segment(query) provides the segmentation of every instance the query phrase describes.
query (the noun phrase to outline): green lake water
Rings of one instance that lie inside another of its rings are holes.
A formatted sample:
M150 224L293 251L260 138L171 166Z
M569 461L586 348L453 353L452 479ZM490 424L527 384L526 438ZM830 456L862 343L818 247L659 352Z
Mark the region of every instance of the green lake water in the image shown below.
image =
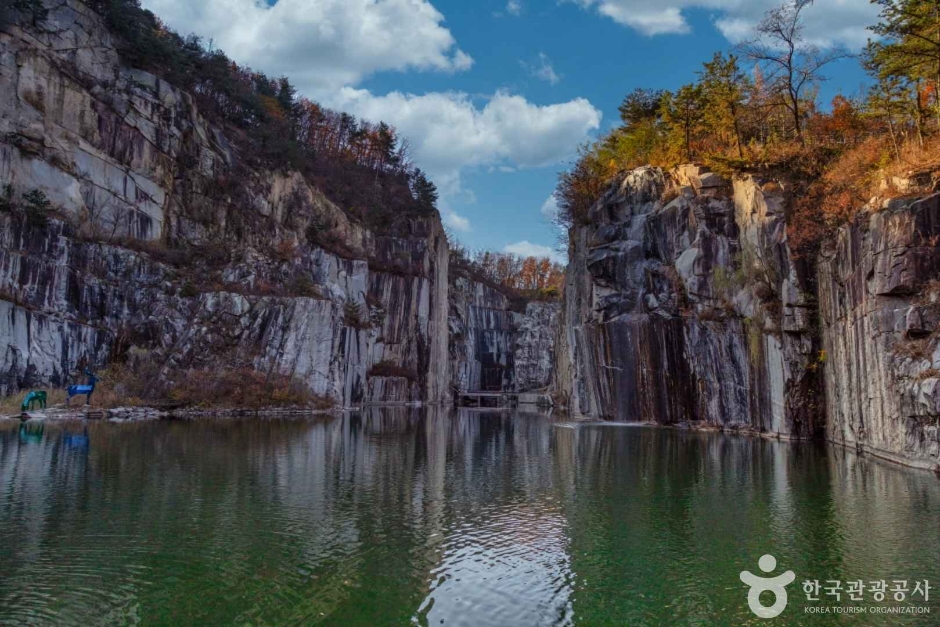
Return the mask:
M21 432L18 423L0 424L0 624L113 625L496 625L940 625L940 480L932 474L889 466L830 447L641 427L556 424L544 415L377 409L358 414L306 420L250 419L243 420L46 426L41 433ZM741 570L761 575L757 560L767 552L777 557L776 574L792 569L797 580L787 587L789 605L779 619L759 620L748 608ZM888 581L888 600L838 601L820 591L820 601L806 601L804 580ZM866 614L807 614L821 606L865 607ZM930 608L929 615L887 615L875 612L906 605ZM907 581L910 591L902 603L891 599L893 580ZM911 597L915 581L930 581L929 600Z

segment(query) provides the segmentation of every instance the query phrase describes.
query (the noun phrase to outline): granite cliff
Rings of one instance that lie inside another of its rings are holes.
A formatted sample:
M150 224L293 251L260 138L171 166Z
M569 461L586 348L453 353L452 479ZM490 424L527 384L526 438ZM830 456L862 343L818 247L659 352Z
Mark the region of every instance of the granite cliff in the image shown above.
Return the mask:
M825 375L827 437L834 442L909 464L937 469L940 458L940 278L940 195L932 194L924 197L895 200L865 211L839 233L836 239L824 250L819 261L819 300L823 342L827 355Z
M558 327L554 390L574 414L597 418L741 430L783 438L805 439L819 437L912 465L936 468L940 457L938 442L940 353L937 343L939 315L940 196L936 194L862 209L852 224L840 230L818 259L799 258L790 248L787 235L788 191L784 182L743 174L728 180L697 166L682 166L668 173L656 168L641 168L623 175L593 207L587 224L572 227L564 307Z
M450 268L448 245L437 213L400 213L372 227L338 207L304 175L290 168L258 166L227 127L208 121L192 96L156 75L126 66L102 17L79 0L46 3L44 20L0 25L0 393L71 382L83 367L101 368L129 356L158 364L158 377L171 379L196 369L235 367L288 377L339 406L447 402L454 392L493 391L521 393L550 391L575 416L738 430L792 439L823 438L903 463L936 469L940 460L940 195L910 188L907 199L871 203L811 258L796 256L787 239L790 190L785 180L747 173L725 178L698 166L636 169L619 177L570 234L569 263L563 303L521 303L496 286Z
M484 391L522 393L548 390L552 378L555 348L554 332L560 307L556 302L531 302L514 306L506 295L494 287L467 277L454 276L451 284L450 297L450 337L451 369L454 390L460 392Z
M366 403L441 402L448 397L447 315L448 251L439 216L402 216L378 233L350 219L297 172L249 168L234 142L201 115L192 97L154 75L125 67L100 16L80 1L48 2L46 19L25 26L10 22L0 30L0 180L5 190L6 209L0 217L0 391L5 393L42 384L62 385L83 365L100 367L127 349L147 351L167 376L201 366L238 365L294 377L342 407ZM47 198L49 205L12 212L13 200Z

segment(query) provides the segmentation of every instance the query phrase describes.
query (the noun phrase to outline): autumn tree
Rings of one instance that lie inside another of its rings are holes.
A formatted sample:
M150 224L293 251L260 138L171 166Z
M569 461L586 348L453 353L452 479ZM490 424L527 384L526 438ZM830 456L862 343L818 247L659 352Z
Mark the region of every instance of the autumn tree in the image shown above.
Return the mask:
M712 61L703 63L703 70L700 74L700 82L706 105L704 116L707 124L719 134L732 137L740 158L744 156L742 144L740 119L751 89L751 81L739 66L737 57L732 54L726 57L720 52L715 54Z
M811 129L814 136L824 138L830 142L846 144L857 144L866 130L866 122L863 110L862 104L840 94L835 96L830 103L830 113L819 113L811 119L807 128Z
M578 158L570 169L560 173L555 195L557 200L559 209L556 220L557 227L566 230L575 225L587 223L590 209L600 196L609 178L617 172L618 164L603 148L602 141L580 147Z
M764 18L757 26L755 36L741 46L746 56L761 66L766 80L790 114L797 138L805 145L803 133L804 101L810 88L825 80L822 71L824 67L847 55L839 49L824 52L807 41L804 34L804 11L814 0L794 0L767 12Z
M689 84L680 88L674 95L669 92L664 93L661 108L664 123L670 130L670 135L679 141L683 147L686 160L690 162L694 160L693 140L705 117L705 108L706 103L702 86L694 84Z

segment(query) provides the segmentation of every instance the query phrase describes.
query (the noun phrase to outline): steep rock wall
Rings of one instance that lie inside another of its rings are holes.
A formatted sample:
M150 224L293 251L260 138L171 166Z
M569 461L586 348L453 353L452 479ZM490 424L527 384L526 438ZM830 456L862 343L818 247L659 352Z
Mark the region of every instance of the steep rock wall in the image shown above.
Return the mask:
M508 300L503 294L490 286L458 276L450 286L450 316L449 320L451 368L454 389L460 391L512 391L514 384L514 358L513 345L515 334L515 324Z
M169 373L188 368L239 365L295 376L341 405L445 401L449 392L447 341L448 250L439 216L398 219L388 233L374 234L351 220L298 174L248 168L234 146L199 114L192 98L155 76L123 67L101 18L78 0L47 3L49 18L26 31L13 24L0 29L0 187L9 184L17 195L37 189L49 197L56 212L45 226L33 224L18 214L0 214L0 344L0 393L43 385L64 385L82 364L102 368L114 354L132 347L151 351Z
M624 175L591 210L589 224L572 228L564 310L558 323L555 389L574 413L591 417L670 424L695 423L754 430L789 437L809 437L822 427L813 404L815 397L817 352L807 320L807 291L788 250L784 220L780 187L746 176L730 182L696 167L685 167L668 174L656 168L642 168Z
M560 308L560 304L553 302L532 302L527 305L525 314L516 317L516 336L514 344L515 388L517 392L530 392L547 390L551 383L555 360L555 338Z
M819 299L825 351L827 435L833 441L887 458L929 468L940 468L940 346L937 341L940 330L940 196L932 195L924 199L895 201L879 212L865 211L840 232L834 242L822 254L819 265Z
M558 303L536 302L528 303L524 312L514 311L505 295L488 285L463 277L453 277L450 288L450 353L453 390L464 392L492 391L505 392L526 392L547 389L553 373L555 324L559 308Z

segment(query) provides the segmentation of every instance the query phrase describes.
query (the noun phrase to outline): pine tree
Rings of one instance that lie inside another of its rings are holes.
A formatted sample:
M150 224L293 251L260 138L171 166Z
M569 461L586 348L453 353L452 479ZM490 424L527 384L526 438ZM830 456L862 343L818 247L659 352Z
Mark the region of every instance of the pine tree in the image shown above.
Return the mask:
M694 161L693 138L698 132L705 117L705 101L701 85L689 84L680 88L675 95L668 92L664 94L661 108L664 123L670 131L670 135L675 139L679 139L683 145L687 161Z
M881 7L880 22L870 29L880 38L869 43L863 57L866 69L877 78L895 77L905 79L910 82L926 81L933 85L934 94L940 93L940 0L871 0ZM934 106L938 121L940 123L940 103L935 99ZM915 89L919 96L921 90Z
M664 91L638 88L626 96L619 108L620 116L625 126L630 127L638 126L650 121L655 121L659 116L660 104Z
M706 122L721 135L732 135L739 157L743 158L740 124L741 113L748 99L751 88L751 83L746 74L739 67L737 58L733 54L725 58L721 52L715 54L713 60L703 64L704 70L700 73L702 89L707 105L705 113Z
M422 170L416 169L413 175L412 189L415 199L420 207L427 211L431 211L435 209L439 196L437 189L434 183L430 181Z

